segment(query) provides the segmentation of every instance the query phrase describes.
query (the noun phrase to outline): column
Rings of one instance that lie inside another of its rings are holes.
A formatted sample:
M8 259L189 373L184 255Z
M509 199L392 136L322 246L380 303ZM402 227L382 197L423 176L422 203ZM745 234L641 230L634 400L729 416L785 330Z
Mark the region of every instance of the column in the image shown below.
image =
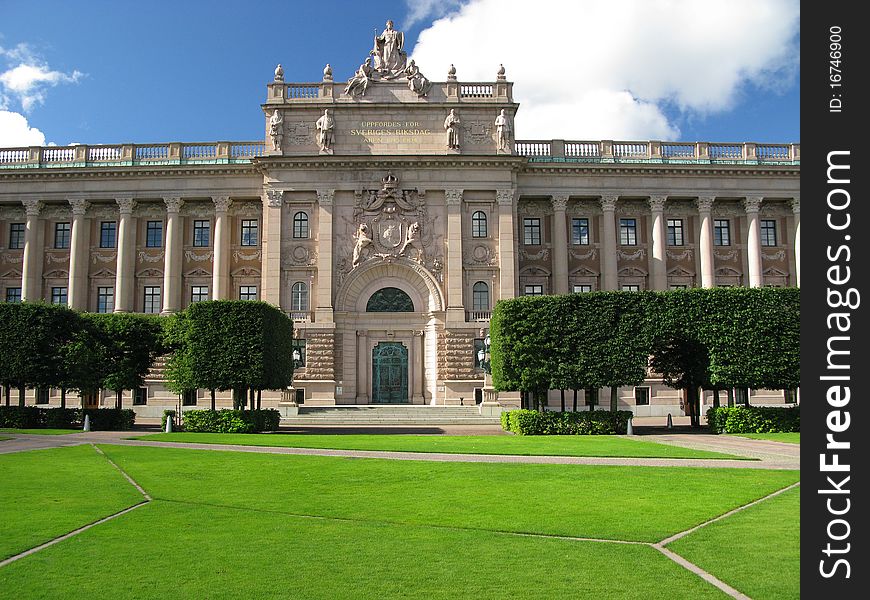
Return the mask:
M602 209L601 237L603 244L601 251L601 264L602 268L601 279L602 290L618 290L616 227L615 210L618 196L613 194L601 196L600 202Z
M322 189L316 191L319 205L318 216L318 244L317 267L317 288L315 322L333 322L332 287L333 239L333 211L335 189Z
M500 286L498 299L509 299L515 297L517 286L516 273L517 243L515 237L515 216L516 188L496 190L496 199L498 207L498 233L499 237L498 244L500 275Z
M551 196L551 202L554 210L553 225L553 293L558 294L565 294L569 292L568 253L568 237L566 215L566 208L569 196L565 194Z
M367 330L357 330L357 387L356 404L369 404L368 391L368 378L369 360Z
M413 350L413 379L412 396L411 400L412 404L424 404L423 387L424 356L423 351L423 340L424 330L412 330Z
M229 283L230 279L229 269L230 261L230 245L231 233L229 229L229 217L227 213L232 201L228 196L217 196L212 198L215 208L215 226L214 251L211 298L215 300L223 300L230 299Z
M70 256L68 288L68 306L74 310L85 311L88 307L88 268L90 237L90 224L86 216L86 212L89 207L89 201L82 199L68 199L72 209Z
M39 219L39 214L44 205L40 200L26 199L21 201L25 208L26 216L25 236L22 271L22 300L32 302L42 300L42 282L44 253L42 235L40 229L42 225Z
M445 194L447 209L447 228L446 235L447 257L447 321L465 321L463 297L462 232L462 216L461 212L463 193L463 189L446 189Z
M710 196L702 196L697 199L697 207L699 212L700 224L700 249L701 283L702 287L707 288L715 287L715 281L713 247L713 234L712 209L715 198Z
M749 287L761 287L763 283L761 254L759 214L762 198L755 196L745 197L743 204L747 215L748 225L747 230L747 252L749 268Z
M652 229L651 274L650 285L652 290L668 290L666 247L666 232L664 216L664 208L667 198L666 196L650 196L649 201L652 217Z
M261 284L262 290L261 299L275 306L280 306L281 266L281 224L283 205L283 190L267 189L263 197L263 223Z
M181 277L183 242L183 236L182 219L179 213L184 201L179 197L164 198L167 210L167 216L163 288L163 306L161 314L171 314L179 311L181 307Z
M116 266L115 303L113 312L135 312L134 304L135 258L135 244L136 240L135 219L132 214L136 202L131 198L127 197L116 199L119 209L119 217Z
M796 286L800 288L800 197L797 196L792 199L793 223L792 237L794 250L793 257L794 262L793 269L793 281Z

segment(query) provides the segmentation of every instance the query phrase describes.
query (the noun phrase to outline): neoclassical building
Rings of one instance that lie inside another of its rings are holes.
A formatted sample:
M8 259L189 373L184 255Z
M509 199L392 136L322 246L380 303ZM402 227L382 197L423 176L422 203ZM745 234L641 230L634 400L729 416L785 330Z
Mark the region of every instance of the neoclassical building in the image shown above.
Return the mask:
M447 405L481 401L484 376L476 360L494 303L520 295L579 293L596 290L661 290L699 286L797 286L800 282L799 144L626 141L514 140L512 133L519 106L502 67L491 82L461 82L452 66L444 82L432 82L410 63L389 28L376 38L374 55L346 82L335 82L328 64L321 82L287 83L280 65L266 89L263 141L11 148L0 151L0 300L62 302L79 311L171 313L205 299L260 299L278 306L294 319L300 363L291 392L265 394L265 405L281 406L292 400L309 405L399 403ZM680 413L680 394L651 380L648 385L621 389L620 402L640 415ZM144 387L124 399L141 414L150 417L179 401L162 386L159 364ZM783 402L782 391L737 390L759 402ZM30 401L57 403L54 390L38 390ZM501 406L517 406L520 394L501 393ZM184 403L194 405L198 394L189 394Z

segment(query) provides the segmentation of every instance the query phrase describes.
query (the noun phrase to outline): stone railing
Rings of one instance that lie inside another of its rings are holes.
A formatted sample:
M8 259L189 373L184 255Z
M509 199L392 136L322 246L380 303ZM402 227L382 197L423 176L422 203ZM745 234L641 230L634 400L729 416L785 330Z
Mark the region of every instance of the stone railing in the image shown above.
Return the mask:
M753 164L800 164L800 144L717 143L705 142L618 141L516 140L515 145L515 154L528 157L533 162L650 162L673 163L730 163Z
M90 145L14 148L0 148L0 168L39 168L117 166L249 163L252 158L266 155L264 141L244 142L175 143L153 144Z
M314 322L314 315L313 311L291 311L290 314L291 319L296 322Z
M267 104L303 103L319 103L352 102L360 100L344 95L345 81L324 80L320 82L291 82L276 81L268 84ZM501 80L494 82L460 82L453 80L445 82L432 82L433 90L427 95L430 102L446 101L450 102L462 100L487 103L512 103L512 82ZM376 98L378 94L372 92L381 86L392 88L407 88L407 82L403 77L390 81L373 81L369 87L365 98Z
M478 322L489 321L491 317L491 311L466 311L466 322Z

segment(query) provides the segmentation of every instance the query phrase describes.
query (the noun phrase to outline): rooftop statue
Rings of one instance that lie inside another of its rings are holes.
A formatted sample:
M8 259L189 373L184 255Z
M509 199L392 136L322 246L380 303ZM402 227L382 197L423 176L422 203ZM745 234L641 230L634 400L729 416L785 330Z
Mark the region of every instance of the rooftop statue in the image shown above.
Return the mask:
M367 58L363 64L359 68L351 79L349 79L346 87L344 93L350 96L364 95L368 87L373 71L371 64L371 59Z
M407 54L403 51L404 43L404 34L393 29L393 20L387 20L385 29L380 35L376 35L374 39L374 47L370 53L374 58L374 68L381 78L388 80L396 78L404 72L407 62Z
M426 96L430 90L432 86L431 82L421 73L414 60L412 59L405 70L405 74L408 81L409 89L417 94L421 98Z

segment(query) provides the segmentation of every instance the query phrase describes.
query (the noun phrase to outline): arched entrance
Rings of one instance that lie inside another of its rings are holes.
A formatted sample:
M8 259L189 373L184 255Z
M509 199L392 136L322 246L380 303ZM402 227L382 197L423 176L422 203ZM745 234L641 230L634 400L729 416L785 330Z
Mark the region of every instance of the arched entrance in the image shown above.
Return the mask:
M408 385L408 350L401 342L379 342L372 351L372 391L371 402L375 404L393 404L409 402Z

